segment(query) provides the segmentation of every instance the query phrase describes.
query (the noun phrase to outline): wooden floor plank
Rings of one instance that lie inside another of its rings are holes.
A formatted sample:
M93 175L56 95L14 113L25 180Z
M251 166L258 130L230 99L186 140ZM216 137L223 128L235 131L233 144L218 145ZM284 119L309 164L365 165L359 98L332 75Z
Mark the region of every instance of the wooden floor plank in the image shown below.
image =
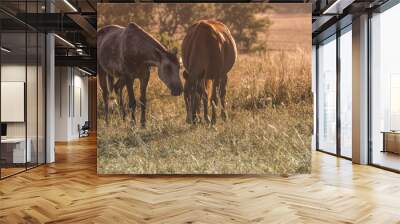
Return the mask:
M318 152L313 153L312 174L287 177L267 176L159 176L155 177L135 176L97 176L96 171L96 140L94 136L66 144L56 144L56 163L40 167L0 181L0 223L400 223L400 175L368 166L355 165L348 161Z

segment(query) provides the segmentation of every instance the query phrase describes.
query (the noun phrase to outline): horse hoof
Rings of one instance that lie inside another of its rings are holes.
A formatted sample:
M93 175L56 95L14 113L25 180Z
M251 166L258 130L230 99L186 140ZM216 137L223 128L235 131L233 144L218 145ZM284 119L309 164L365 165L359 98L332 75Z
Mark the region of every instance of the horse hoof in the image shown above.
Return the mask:
M211 119L211 125L216 125L216 119Z
M136 126L136 121L134 120L130 120L130 124L133 126Z
M224 112L222 115L221 113L221 117L224 122L227 120L227 116Z
M199 117L195 117L193 120L193 124L196 124L201 123L201 119Z

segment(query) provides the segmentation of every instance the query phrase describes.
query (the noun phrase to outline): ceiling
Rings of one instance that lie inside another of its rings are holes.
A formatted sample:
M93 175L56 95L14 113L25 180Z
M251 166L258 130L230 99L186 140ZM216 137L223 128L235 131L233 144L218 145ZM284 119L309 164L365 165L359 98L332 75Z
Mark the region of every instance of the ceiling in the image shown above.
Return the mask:
M129 1L117 0L47 0L47 5L45 0L29 1L1 0L0 5L0 23L3 32L17 33L23 31L27 28L30 30L36 30L42 32L55 32L58 36L55 41L56 47L56 65L62 65L79 66L96 74L96 43L97 17L96 4L101 3L134 2L133 0ZM283 0L254 0L250 2L288 3L312 3L313 40L317 39L333 26L340 20L345 21L343 18L355 15L360 12L377 7L388 0ZM154 0L154 2L194 2L187 0ZM10 33L8 38L15 40L15 44L18 45L19 38L14 39ZM229 0L229 2L249 2L245 0ZM150 0L143 0L140 2L153 2ZM208 0L212 3L216 0Z
M313 43L316 43L330 35L340 29L352 23L352 17L353 17L365 12L372 11L380 6L390 0L311 0L313 11L312 26Z
M2 33L2 45L13 50L7 54L7 58L23 58L22 55L27 55L28 60L30 57L30 52L34 53L36 47L30 44L26 45L25 40L25 31L31 32L53 32L56 34L55 43L56 65L67 66L77 66L96 75L96 35L97 23L96 0L48 0L47 5L45 0L26 1L6 0L1 0L0 5L0 22ZM27 40L31 39L28 33ZM28 46L25 51L25 46Z

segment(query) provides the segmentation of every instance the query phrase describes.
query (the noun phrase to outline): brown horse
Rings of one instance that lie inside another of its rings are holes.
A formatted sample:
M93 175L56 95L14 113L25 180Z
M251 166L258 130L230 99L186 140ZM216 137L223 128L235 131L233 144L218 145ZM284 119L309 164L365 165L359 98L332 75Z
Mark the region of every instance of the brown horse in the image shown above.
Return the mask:
M225 104L226 87L228 78L227 75L235 63L237 56L237 51L235 42L228 28L221 22L210 20L201 20L189 27L188 31L182 43L183 64L185 69L183 75L185 79L184 95L187 113L187 122L194 123L198 120L197 116L200 106L200 99L202 99L204 107L204 119L208 122L208 98L211 98L212 116L211 120L212 124L216 124L216 107L218 103L218 99L217 92L219 92L219 97L221 101L221 116L224 121L226 119Z
M182 91L182 83L179 76L179 62L176 55L167 51L165 47L149 34L140 27L134 23L130 23L127 28L113 25L107 26L99 30L97 36L98 62L99 84L102 90L105 109L106 122L109 123L108 112L108 102L110 89L114 88L120 96L120 100L122 103L122 90L125 86L127 89L132 120L135 121L135 115L136 102L133 89L133 82L136 78L140 80L141 125L144 126L146 121L145 115L146 105L146 92L150 74L150 67L155 65L158 69L158 75L161 80L170 90L172 96L179 96Z

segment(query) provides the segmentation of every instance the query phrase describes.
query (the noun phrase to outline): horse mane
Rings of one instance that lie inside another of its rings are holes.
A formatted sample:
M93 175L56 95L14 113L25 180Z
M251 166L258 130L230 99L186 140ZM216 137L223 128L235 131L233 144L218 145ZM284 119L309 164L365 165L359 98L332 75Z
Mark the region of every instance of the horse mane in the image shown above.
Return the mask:
M135 23L134 22L130 22L127 28L135 31L140 31L136 33L139 35L140 35L148 40L151 44L164 52L168 52L166 48L156 39L149 33L145 31L145 30Z
M160 50L165 54L168 59L175 63L179 63L177 56L168 51L164 45L160 43L160 42L149 33L147 32L142 28L140 26L133 22L130 22L127 28L136 31L140 31L135 33L138 35L140 35L147 40L155 47Z

